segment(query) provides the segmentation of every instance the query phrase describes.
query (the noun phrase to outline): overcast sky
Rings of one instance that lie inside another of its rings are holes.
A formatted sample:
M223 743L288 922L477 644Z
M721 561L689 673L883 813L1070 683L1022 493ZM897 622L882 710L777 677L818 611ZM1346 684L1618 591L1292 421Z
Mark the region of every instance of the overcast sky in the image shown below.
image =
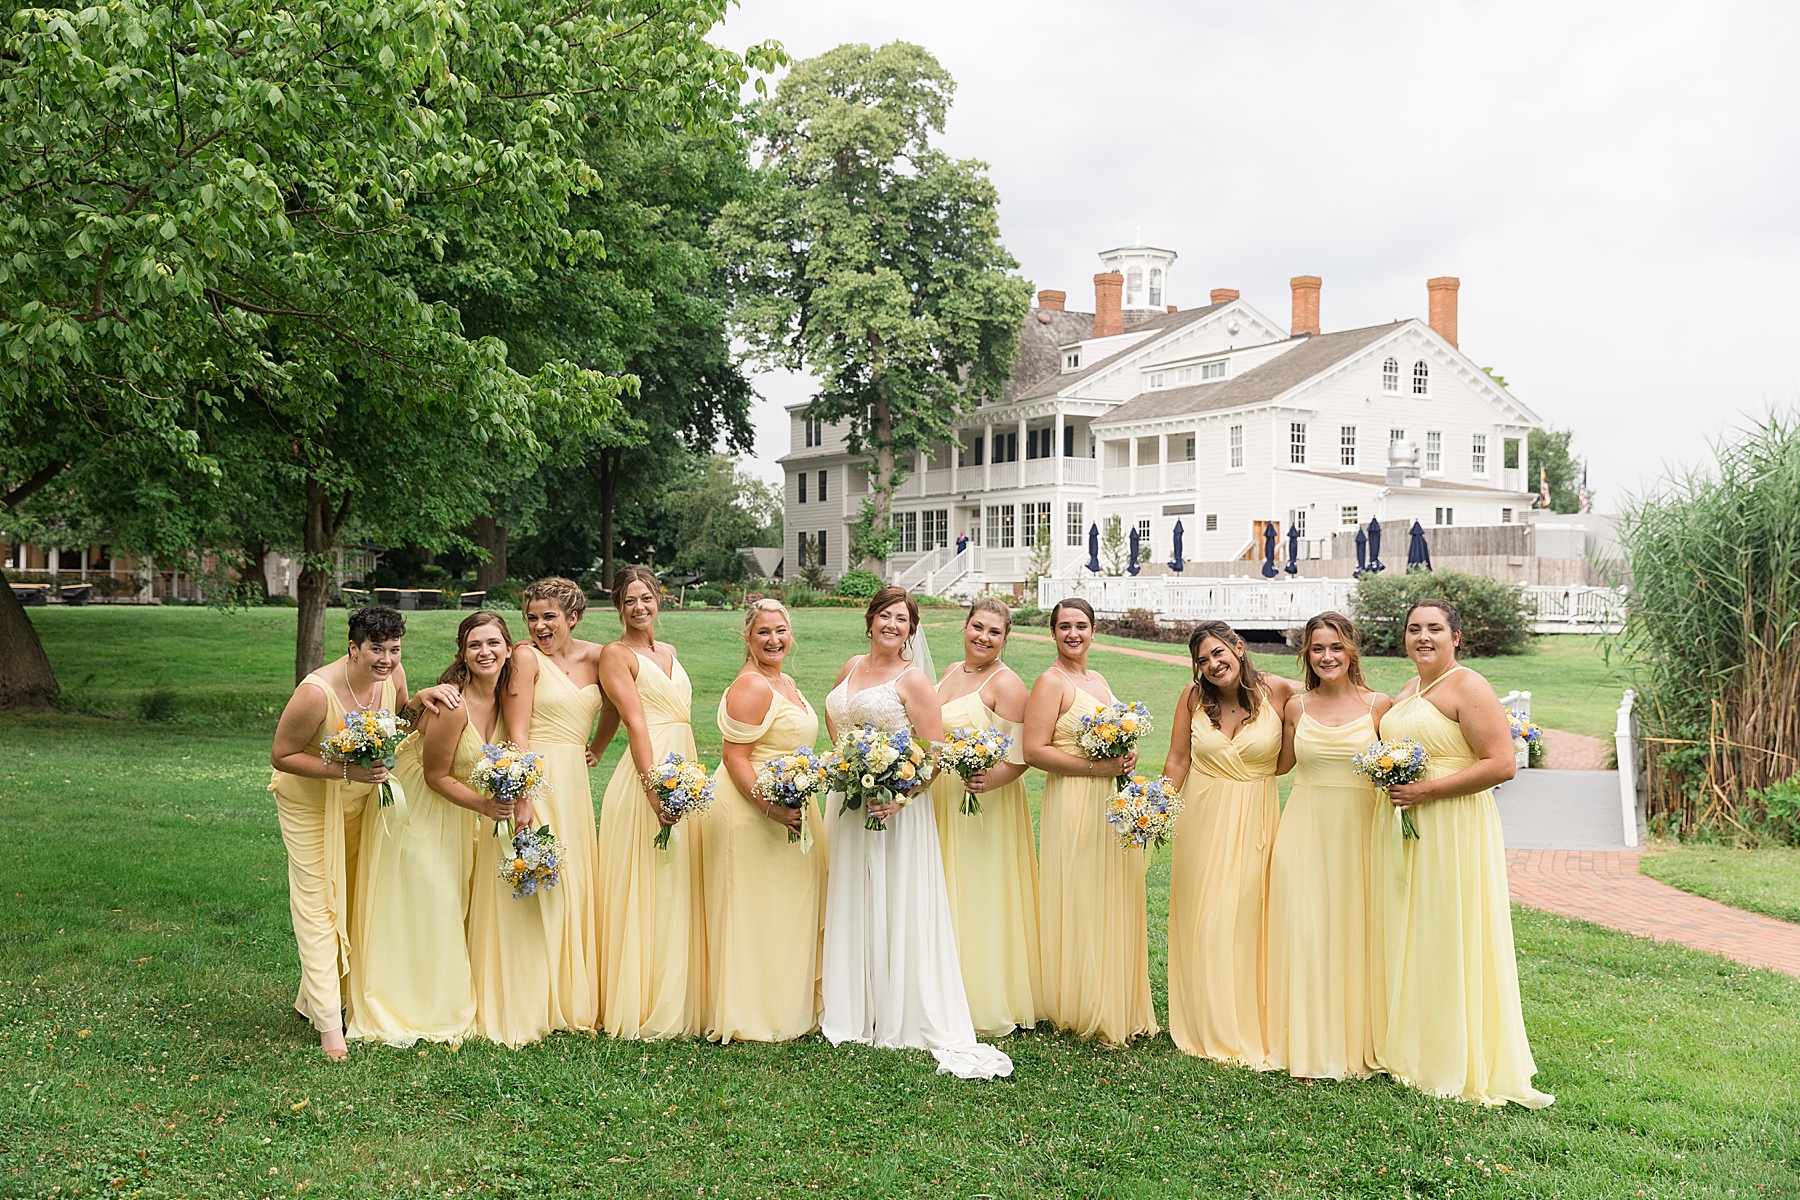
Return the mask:
M1090 310L1097 251L1137 240L1179 251L1168 299L1184 308L1204 303L1211 287L1233 287L1277 322L1288 322L1290 276L1320 274L1325 331L1426 314L1426 278L1460 276L1460 345L1551 425L1573 428L1603 512L1678 464L1706 462L1709 440L1770 408L1800 404L1800 68L1800 5L1789 3L1530 2L1246 3L1053 0L745 0L717 36L733 48L774 37L798 60L846 42L915 41L935 53L959 84L943 148L988 163L1000 193L1004 240L1035 287L1066 289L1070 307ZM757 464L771 478L788 444L779 406L810 395L805 380L762 375Z

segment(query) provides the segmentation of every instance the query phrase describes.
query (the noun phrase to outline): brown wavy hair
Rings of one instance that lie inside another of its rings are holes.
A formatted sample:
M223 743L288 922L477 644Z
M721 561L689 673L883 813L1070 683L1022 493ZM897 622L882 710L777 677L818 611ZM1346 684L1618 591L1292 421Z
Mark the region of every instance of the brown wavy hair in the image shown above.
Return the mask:
M865 631L872 636L873 621L880 612L894 604L904 601L909 615L909 635L918 629L920 622L920 612L916 601L909 591L893 584L881 588L871 597L865 609Z
M622 613L625 593L632 583L644 582L649 588L660 609L661 591L660 584L654 572L650 567L640 564L631 564L620 568L613 576L611 594L613 604L616 610Z
M1207 638L1217 639L1234 651L1240 665L1239 702L1246 710L1246 722L1256 719L1264 696L1261 673L1252 662L1242 638L1229 624L1221 621L1204 621L1196 625L1188 639L1194 687L1189 700L1190 712L1197 708L1204 710L1216 729L1221 727L1222 692L1204 676L1200 666L1200 647Z
M1323 681L1317 674L1312 665L1309 652L1312 635L1322 629L1328 629L1338 634L1344 642L1348 656L1347 678L1360 689L1368 689L1360 662L1360 648L1357 630L1351 619L1335 611L1324 611L1310 618L1303 629L1298 656L1307 689L1314 690L1321 686Z
M1083 613L1088 618L1091 628L1096 628L1097 620L1093 607L1087 600L1077 597L1069 597L1058 601L1050 611L1049 625L1053 632L1057 622L1059 612L1062 608L1067 607Z
M587 596L578 584L564 577L551 576L538 579L529 585L521 595L521 611L527 613L532 602L545 601L555 605L558 610L571 617L578 617L585 612L587 605Z
M464 659L467 639L474 630L484 626L498 627L507 649L503 654L503 663L496 684L496 694L511 694L512 666L510 651L513 645L509 626L501 614L488 610L481 610L471 614L460 623L456 637L456 656L453 662L438 678L437 682L451 684L465 689L473 676Z

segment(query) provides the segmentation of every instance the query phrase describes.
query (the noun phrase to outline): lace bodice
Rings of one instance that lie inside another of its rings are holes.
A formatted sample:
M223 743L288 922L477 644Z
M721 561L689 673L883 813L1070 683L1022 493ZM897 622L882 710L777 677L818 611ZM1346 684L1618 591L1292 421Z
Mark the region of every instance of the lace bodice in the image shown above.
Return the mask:
M849 725L868 724L889 732L908 728L910 724L904 704L897 692L897 679L865 688L852 695L848 693L848 677L830 692L826 702L827 712L835 726L841 730Z

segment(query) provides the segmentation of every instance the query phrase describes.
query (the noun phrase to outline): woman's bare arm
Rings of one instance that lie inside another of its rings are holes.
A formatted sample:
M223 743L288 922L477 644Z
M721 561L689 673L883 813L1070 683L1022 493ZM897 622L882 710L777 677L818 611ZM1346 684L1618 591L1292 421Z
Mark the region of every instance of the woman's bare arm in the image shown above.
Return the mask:
M1437 800L1476 794L1514 778L1517 770L1509 723L1491 685L1475 671L1459 672L1424 699L1427 704L1446 690L1455 710L1443 714L1458 723L1477 761L1467 767L1439 779L1406 784L1389 789L1390 800L1398 807L1406 808Z
M609 643L603 652L601 662L601 683L627 735L629 755L640 780L656 766L655 754L636 684L638 656L620 643ZM661 824L670 825L677 820L664 811L648 783L643 783L643 792Z
M1185 684L1178 696L1175 719L1170 730L1170 745L1162 774L1179 790L1184 786L1191 763L1191 725L1190 718L1193 710L1190 706L1190 699L1194 684Z
M541 667L536 648L530 643L520 643L511 651L512 667L508 690L498 697L505 722L509 741L523 750L530 750L530 728L536 684Z

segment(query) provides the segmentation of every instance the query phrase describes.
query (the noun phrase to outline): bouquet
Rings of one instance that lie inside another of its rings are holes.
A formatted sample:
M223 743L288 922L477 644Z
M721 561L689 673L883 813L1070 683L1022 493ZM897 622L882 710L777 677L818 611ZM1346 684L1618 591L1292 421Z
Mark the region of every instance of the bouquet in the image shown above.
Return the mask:
M715 787L700 763L672 751L662 764L655 766L644 777L653 792L662 811L679 819L688 817L709 807L714 799ZM655 847L660 850L668 847L675 825L663 825L654 840Z
M1152 732L1153 723L1148 709L1141 703L1128 704L1116 700L1109 705L1096 705L1094 712L1080 718L1076 742L1084 755L1093 760L1121 757L1132 750L1140 738ZM1122 774L1116 780L1122 788L1130 777Z
M563 842L554 836L549 825L533 830L525 827L512 836L512 853L501 860L500 877L512 887L514 898L529 898L541 888L555 887L560 880L560 870L566 856L566 848Z
M472 767L469 784L487 797L502 802L539 802L551 789L541 755L521 750L510 741L497 744L484 744L482 758ZM510 835L510 822L496 821L493 836L501 836L503 829Z
M1537 757L1542 744L1543 730L1526 716L1508 708L1507 715L1515 748L1526 752L1528 765L1536 766L1538 761Z
M1421 778L1429 764L1429 756L1422 745L1409 739L1392 739L1371 743L1363 753L1353 756L1352 765L1356 773L1369 780L1385 796L1387 789L1397 785L1412 783ZM1419 835L1410 810L1402 809L1401 814L1402 837L1408 839L1417 839Z
M1108 805L1107 820L1123 849L1160 847L1172 837L1174 823L1184 807L1184 800L1171 781L1163 777L1152 779L1140 774L1128 777Z
M406 736L409 723L387 708L351 711L345 714L344 725L321 744L323 757L327 762L353 764L368 770L378 763L392 769L399 748ZM398 782L390 780L379 785L379 804L384 807L398 803L404 813L405 796Z
M866 804L885 803L910 796L924 785L928 745L906 728L890 733L865 723L848 729L839 736L829 759L830 782L844 795L842 812L861 808ZM867 830L882 830L885 824L871 814L864 824Z
M764 763L756 774L756 786L763 798L771 803L790 809L804 808L811 797L825 786L827 774L827 762L807 745L784 754L777 754ZM803 851L810 848L810 831L803 821L800 832L789 831L787 840L804 842Z
M940 765L956 772L966 782L973 775L991 768L1002 762L1013 743L1012 737L993 727L980 730L959 726L952 730L940 756ZM972 791L966 791L960 810L963 815L977 815L982 811L980 801Z

